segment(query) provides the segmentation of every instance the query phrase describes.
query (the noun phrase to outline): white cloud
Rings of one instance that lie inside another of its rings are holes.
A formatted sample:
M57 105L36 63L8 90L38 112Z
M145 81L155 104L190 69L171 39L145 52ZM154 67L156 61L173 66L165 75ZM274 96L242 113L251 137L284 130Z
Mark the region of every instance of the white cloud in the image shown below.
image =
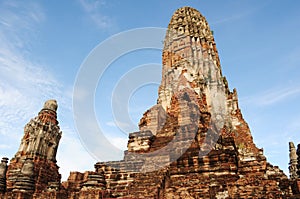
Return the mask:
M229 22L242 19L243 18L253 14L260 10L269 5L271 1L267 1L258 6L246 5L245 3L244 8L242 11L240 7L239 10L239 12L237 13L232 14L231 16L227 16L223 17L223 18L211 23L211 25L215 25Z
M8 145L4 144L0 144L0 149L7 149L12 148Z
M211 25L215 25L224 23L229 22L236 20L238 20L248 15L248 13L244 14L246 13L241 13L233 15L232 15L221 19L216 21L212 23L211 24Z
M127 145L128 139L127 137L107 137L107 138L111 143L112 144L116 147L121 150L125 150L127 149Z
M113 127L117 127L121 128L121 129L130 127L131 126L127 123L118 121L110 121L105 123L107 124L105 125Z
M93 154L97 147L104 153L111 153L110 149L106 148L104 144L102 147L101 143L93 147L93 143L84 143L84 147L82 143L85 139L80 140L78 135L74 129L68 126L61 126L62 133L62 138L58 149L57 158L58 164L60 167L59 171L62 175L62 180L67 180L70 171L77 171L81 172L88 171L94 171L94 164L98 161L106 161L106 159L95 160L99 158L99 154ZM128 140L127 135L117 135L119 136L106 135L107 141L122 151L127 149L127 142ZM113 159L118 160L122 159L123 152L120 156L114 156ZM93 130L97 127L92 127ZM92 124L93 126L96 124ZM90 124L87 125L90 126Z
M115 122L111 121L107 122L106 123L107 126L116 127L117 126Z
M80 0L80 2L85 10L89 12L93 12L94 10L99 9L99 7L104 5L107 3L103 0Z
M286 99L294 95L296 95L300 93L300 87L295 87L293 88L283 88L285 89L271 91L267 93L261 98L260 103L263 105L268 105L276 103Z
M0 97L0 108L1 134L6 134L10 136L18 134L19 136L21 133L24 125L32 115L32 113L37 112L42 106L43 100L57 96L63 96L57 94L61 93L61 86L51 73L52 72L46 70L46 67L34 63L30 58L30 41L32 41L31 33L35 34L34 28L37 27L44 17L42 11L38 5L33 3L23 4L19 4L14 1L9 2L5 1L1 2L0 15ZM16 7L21 10L19 12L15 12Z
M100 8L104 6L106 4L104 0L79 0L80 3L84 10L95 24L96 24L97 27L102 28L106 28L111 27L112 23L109 17L104 15L100 12Z
M295 96L300 94L300 86L295 86L293 87L281 88L277 88L266 91L267 92L257 94L257 95L243 98L240 100L244 103L249 103L254 104L260 106L273 105L273 104L281 102Z
M52 98L57 99L59 106L59 114L63 112L64 117L72 117L71 110L72 103L71 98L72 94L70 86L63 85L55 76L53 72L47 69L47 66L36 63L34 57L30 52L31 45L34 45L36 30L46 17L38 4L29 2L25 4L15 1L2 1L0 4L0 127L0 148L3 156L7 156L10 158L17 152L23 133L23 128L30 119L36 116L43 106L44 101ZM74 139L67 129L67 133L63 133L63 138L60 144L64 150L60 154L60 162L57 162L63 172L64 180L68 177L66 173L75 168L82 169L84 164L90 159L85 150L83 150L81 144L75 135ZM94 161L91 161L91 168ZM14 11L18 8L18 12Z
M88 170L93 171L94 171L94 165L96 162L96 160L92 158L92 156L88 154L87 150L83 147L76 134L74 130L75 129L73 129L67 126L63 126L65 127L61 127L61 129L63 133L61 141L58 150L57 157L58 165L60 166L60 170L59 171L62 175L62 181L66 181L69 176L70 171L76 171L83 172Z

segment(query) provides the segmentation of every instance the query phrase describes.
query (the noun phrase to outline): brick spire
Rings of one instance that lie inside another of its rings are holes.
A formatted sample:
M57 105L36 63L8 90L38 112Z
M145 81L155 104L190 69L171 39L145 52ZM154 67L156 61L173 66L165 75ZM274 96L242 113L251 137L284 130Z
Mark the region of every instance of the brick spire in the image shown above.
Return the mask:
M43 191L46 189L49 183L55 183L59 185L61 177L58 171L59 168L56 163L56 156L57 150L62 133L58 125L57 116L57 102L54 100L47 100L38 115L38 116L30 120L24 127L24 134L19 149L14 158L10 162L7 172L7 190L17 192L21 194L25 191L30 194Z

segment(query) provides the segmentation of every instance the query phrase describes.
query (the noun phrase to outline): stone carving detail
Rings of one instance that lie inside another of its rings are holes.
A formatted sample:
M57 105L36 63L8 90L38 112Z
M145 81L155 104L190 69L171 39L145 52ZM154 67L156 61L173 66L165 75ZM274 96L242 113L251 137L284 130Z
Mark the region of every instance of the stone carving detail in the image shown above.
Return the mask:
M57 104L55 100L50 100L45 102L44 106L37 116L28 123L24 128L24 134L19 149L14 158L11 159L7 172L7 179L6 183L7 187L7 191L11 191L22 194L24 192L31 194L45 191L49 182L55 183L60 185L60 180L61 176L58 172L58 167L56 164L56 155L58 144L62 134L58 125L56 109L57 111Z
M298 157L296 153L296 149L293 142L289 142L289 148L290 154L289 152L290 159L289 168L290 178L292 179L296 179L298 178L297 169L298 169L297 167L298 159L297 159Z
M22 140L16 157L20 157L26 154L28 157L39 156L52 161L56 163L56 154L59 141L61 137L61 133L58 125L58 121L56 119L56 113L57 105L55 99L47 101L37 117L33 119L25 126L24 131L25 134Z

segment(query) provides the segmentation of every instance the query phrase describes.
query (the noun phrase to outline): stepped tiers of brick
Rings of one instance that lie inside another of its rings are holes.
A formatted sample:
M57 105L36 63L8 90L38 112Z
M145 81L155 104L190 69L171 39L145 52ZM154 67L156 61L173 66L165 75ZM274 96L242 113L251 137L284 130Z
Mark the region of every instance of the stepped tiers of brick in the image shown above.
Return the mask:
M174 14L167 29L162 56L162 80L159 88L157 104L145 112L139 123L139 132L129 133L128 150L124 152L124 159L119 161L101 162L95 163L95 171L77 172L71 172L67 181L60 184L60 177L55 159L56 152L61 133L57 125L56 116L57 104L53 101L48 101L37 118L29 122L26 126L20 149L7 167L7 160L3 159L0 168L0 199L16 198L21 199L89 199L112 198L159 198L164 199L225 198L299 198L300 186L300 145L297 151L293 143L290 143L290 179L279 168L268 163L262 149L257 148L253 141L250 130L239 109L237 91L229 89L226 78L222 74L219 57L213 35L205 18L195 9L188 7L179 8Z

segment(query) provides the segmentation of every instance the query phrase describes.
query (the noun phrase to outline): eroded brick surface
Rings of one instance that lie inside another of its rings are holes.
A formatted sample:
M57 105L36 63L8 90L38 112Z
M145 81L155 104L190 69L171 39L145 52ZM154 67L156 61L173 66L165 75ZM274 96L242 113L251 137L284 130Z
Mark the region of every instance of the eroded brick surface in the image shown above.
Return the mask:
M288 179L286 175L279 168L268 163L262 149L257 148L254 142L248 125L244 119L238 104L238 97L236 89L230 90L226 79L222 74L219 57L213 35L205 18L196 9L185 7L177 10L172 17L166 35L162 57L163 68L161 84L159 88L157 104L145 112L139 123L140 131L129 134L128 149L124 154L124 159L119 161L99 162L95 164L95 171L79 172L71 172L67 182L60 183L60 177L55 159L56 151L60 137L60 133L56 116L56 107L54 103L48 102L37 117L26 125L23 139L19 150L8 166L3 162L0 168L0 198L38 199L53 198L59 199L142 198L190 199L198 198L297 198L300 191L299 166L299 146L297 151L291 143L291 158L290 167L292 178Z

